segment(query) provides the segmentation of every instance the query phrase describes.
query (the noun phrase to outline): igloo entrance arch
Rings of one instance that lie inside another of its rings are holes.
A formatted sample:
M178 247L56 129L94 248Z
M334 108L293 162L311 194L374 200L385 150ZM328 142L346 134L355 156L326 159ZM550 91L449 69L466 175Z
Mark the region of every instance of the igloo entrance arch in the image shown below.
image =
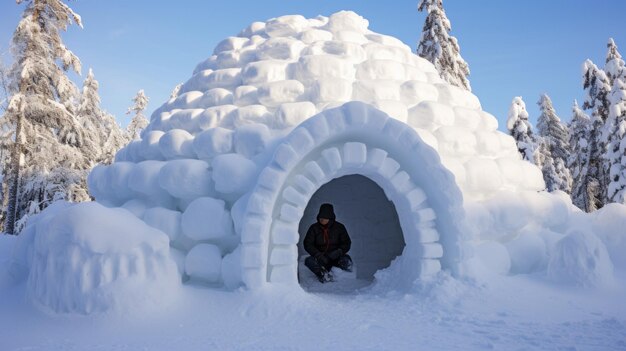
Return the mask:
M309 200L320 187L333 179L357 173L377 183L394 204L406 244L401 257L396 263L403 279L410 282L423 275L431 274L445 268L457 273L460 254L458 225L462 217L462 197L453 177L442 165L435 151L423 142L411 127L364 103L352 102L337 108L325 111L305 121L291 132L277 148L271 160L259 176L257 184L250 194L241 231L242 278L247 287L254 288L269 283L297 284L298 226Z
M395 205L388 200L382 188L369 178L356 174L336 178L325 184L313 194L305 210L299 226L300 241L299 246L299 276L302 282L303 277L313 277L303 265L303 258L308 256L302 245L303 239L310 225L315 222L321 204L328 202L334 205L337 220L345 225L351 238L352 244L349 253L354 263L356 279L367 281L373 280L375 271L388 267L393 259L402 254L405 244Z

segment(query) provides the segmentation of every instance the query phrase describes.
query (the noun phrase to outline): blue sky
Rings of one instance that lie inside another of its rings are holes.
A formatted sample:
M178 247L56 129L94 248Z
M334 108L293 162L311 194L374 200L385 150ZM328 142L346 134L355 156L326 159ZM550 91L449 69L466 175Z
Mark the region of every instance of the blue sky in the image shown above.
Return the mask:
M369 20L371 30L397 37L414 49L421 32L425 15L416 11L418 0L370 1L356 0L324 1L272 0L188 1L112 0L79 0L68 3L83 18L84 30L75 26L63 35L66 45L80 57L83 63L83 77L90 66L99 81L103 108L116 115L119 122L125 125L130 118L124 114L138 89L144 89L151 100L148 107L149 113L165 101L176 84L187 80L196 64L210 56L216 44L227 36L235 35L251 22L296 13L309 17L328 15L343 9L355 11ZM570 121L572 99L582 100L581 65L588 57L602 67L605 59L607 39L612 36L626 55L626 26L624 20L626 0L537 0L515 1L489 0L474 1L460 0L444 0L444 6L453 26L452 34L458 38L462 53L472 72L470 79L474 93L480 98L483 109L497 116L502 130L510 101L520 94L526 101L533 123L539 114L536 104L541 93L548 93L553 99L557 112L563 120ZM14 1L1 1L0 6L0 52L7 51L11 36L20 18L24 5L17 6ZM81 87L82 77L74 77Z

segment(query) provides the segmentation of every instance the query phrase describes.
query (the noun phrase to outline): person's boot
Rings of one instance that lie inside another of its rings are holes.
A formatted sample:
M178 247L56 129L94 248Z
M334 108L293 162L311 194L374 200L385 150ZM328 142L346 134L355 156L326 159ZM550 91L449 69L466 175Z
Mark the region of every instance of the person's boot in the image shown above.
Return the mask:
M325 278L327 282L334 282L335 280L335 278L331 271L326 271Z

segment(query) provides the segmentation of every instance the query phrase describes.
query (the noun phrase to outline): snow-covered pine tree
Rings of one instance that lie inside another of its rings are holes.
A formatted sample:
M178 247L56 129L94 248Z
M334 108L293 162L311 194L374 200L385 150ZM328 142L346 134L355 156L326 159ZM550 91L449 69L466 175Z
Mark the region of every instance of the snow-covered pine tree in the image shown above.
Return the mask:
M616 78L621 77L621 79L626 80L626 66L625 62L620 54L617 46L612 38L610 38L607 45L607 54L605 66L604 70L609 80L609 83L612 87L613 82Z
M607 188L609 202L614 202L626 204L626 81L620 76L616 76L613 82L613 87L610 93L609 98L611 104L609 110L609 116L607 122L607 126L610 130L608 140L606 158L609 165L609 177L610 181Z
M444 11L442 0L420 0L418 7L418 12L426 11L427 15L422 31L421 37L417 49L417 54L422 57L433 63L436 68L444 80L451 84L469 91L471 91L471 87L468 78L470 72L468 64L461 56L457 39L449 34L451 30L451 24Z
M574 101L573 112L573 116L569 126L569 143L571 151L568 161L568 165L573 179L571 196L573 204L587 212L595 211L597 202L595 191L597 187L598 180L591 177L589 172L590 154L591 120L578 105L577 101Z
M608 163L605 157L607 146L606 140L605 123L608 117L608 112L609 106L608 95L611 89L609 79L604 71L600 69L590 60L586 60L583 66L583 87L586 93L585 100L582 107L587 110L591 110L591 125L589 141L589 150L590 154L589 173L590 178L597 180L597 189L598 193L594 196L596 203L595 208L600 208L608 202L608 193L607 189L609 181L609 175Z
M512 101L508 112L507 127L511 135L515 140L519 151L523 159L537 165L537 159L535 155L535 152L538 146L537 140L533 134L531 125L528 120L529 116L525 104L522 97L515 97Z
M17 220L42 209L55 199L81 200L88 197L79 180L84 177L79 170L84 168L84 160L80 148L83 142L83 131L74 115L74 106L77 89L63 71L71 69L80 72L80 60L63 44L59 32L65 30L73 22L81 26L81 18L60 0L16 0L17 4L27 3L26 8L12 38L12 52L15 60L10 73L11 89L15 92L10 98L6 115L3 119L3 126L13 130L10 180L10 190L6 212L6 232L14 234Z
M145 94L143 89L138 91L137 95L133 99L134 105L128 108L127 113L128 114L134 113L134 116L129 124L127 128L127 132L129 136L130 140L136 140L140 138L142 132L147 126L149 122L143 114L143 112L146 108L149 101L149 99Z
M537 126L539 136L543 139L544 147L540 149L540 153L544 154L549 160L549 165L544 165L543 170L544 179L546 183L547 190L551 192L557 190L561 190L569 194L571 192L572 180L570 172L566 165L566 161L570 153L569 142L569 134L566 126L562 124L560 119L557 115L550 98L547 94L542 94L538 103L541 113L538 119ZM552 175L545 172L554 172Z
M111 163L116 152L124 145L128 142L125 132L117 123L113 116L100 109L100 98L98 93L99 83L95 78L91 68L83 84L83 88L80 103L77 110L77 115L82 124L87 135L85 145L83 151L91 166L97 163L102 163L107 164Z

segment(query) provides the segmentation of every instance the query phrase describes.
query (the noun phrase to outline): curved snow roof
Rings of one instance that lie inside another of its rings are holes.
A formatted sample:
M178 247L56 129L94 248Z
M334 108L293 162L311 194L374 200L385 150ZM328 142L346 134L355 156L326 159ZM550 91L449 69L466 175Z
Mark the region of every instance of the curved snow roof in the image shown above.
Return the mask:
M202 135L201 139L207 141L206 133L217 127L235 131L248 124L266 125L268 138L280 135L317 113L350 101L365 102L412 126L429 145L438 150L443 162L454 174L465 195L474 198L481 198L501 188L535 190L543 189L541 173L534 167L519 161L514 140L497 130L497 121L492 115L482 110L478 98L471 93L443 81L432 64L414 54L410 47L393 37L368 30L368 21L353 12L342 11L327 17L305 18L299 15L282 16L265 22L255 22L234 37L229 37L218 44L211 57L197 65L191 78L182 85L177 98L169 100L153 113L141 147L136 143L120 154L118 160L140 161L144 159L167 159L181 157L209 158L231 150L214 145L210 151L204 145L176 151L150 148L160 139L161 132L189 140ZM235 150L249 158L261 152L262 148L251 150L235 144Z

